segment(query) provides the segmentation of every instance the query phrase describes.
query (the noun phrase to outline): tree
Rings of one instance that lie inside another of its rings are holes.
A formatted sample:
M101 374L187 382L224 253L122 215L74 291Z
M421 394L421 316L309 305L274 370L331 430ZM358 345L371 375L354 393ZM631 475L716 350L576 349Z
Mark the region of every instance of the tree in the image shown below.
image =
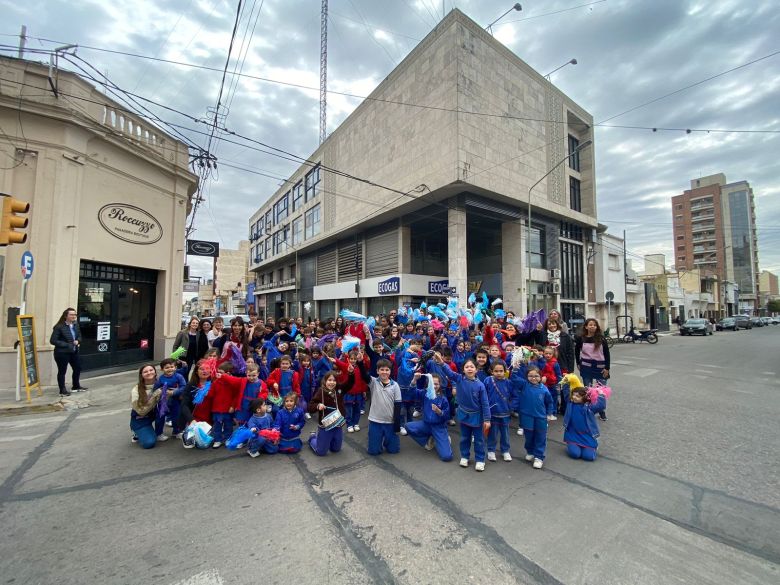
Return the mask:
M774 300L770 300L767 304L767 308L770 313L780 313L780 299L776 299Z

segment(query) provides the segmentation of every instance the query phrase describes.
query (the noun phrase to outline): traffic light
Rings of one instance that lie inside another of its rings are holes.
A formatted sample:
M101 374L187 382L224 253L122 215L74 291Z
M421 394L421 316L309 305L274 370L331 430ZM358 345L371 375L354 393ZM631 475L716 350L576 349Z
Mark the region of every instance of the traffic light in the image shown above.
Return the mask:
M18 200L7 194L1 193L2 199L2 219L0 225L0 246L5 246L11 244L21 244L26 242L27 234L17 231L19 229L26 228L28 224L28 219L24 217L20 217L15 214L27 213L29 210L29 203Z

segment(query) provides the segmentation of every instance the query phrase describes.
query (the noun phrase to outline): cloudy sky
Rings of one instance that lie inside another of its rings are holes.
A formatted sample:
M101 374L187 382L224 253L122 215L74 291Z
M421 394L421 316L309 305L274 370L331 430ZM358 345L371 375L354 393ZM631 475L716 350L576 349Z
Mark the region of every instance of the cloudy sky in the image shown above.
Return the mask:
M722 171L729 181L749 180L756 194L761 268L780 272L780 57L777 36L780 14L776 0L529 0L494 27L495 37L544 75L574 57L579 63L554 73L552 81L599 120L614 125L684 129L680 131L657 131L599 126L596 131L597 190L600 221L617 234L626 229L629 254L639 267L638 255L664 252L671 263L672 237L670 197L689 187L689 179ZM216 101L239 0L0 0L0 44L15 45L21 24L28 25L29 49L51 49L54 41L80 44L78 55L122 88L198 118L205 118ZM306 157L318 144L318 89L319 82L320 0L245 0L223 99L231 105L224 124L235 132ZM502 0L330 0L328 90L365 97L442 18L442 11L456 7L484 26L513 5ZM233 247L248 234L248 218L276 188L280 180L227 167L236 164L284 179L297 167L296 163L219 140L211 150L221 162L217 176L205 186L206 202L195 219L196 237ZM361 101L332 92L328 98L328 127L331 132ZM107 49L214 68L218 71L159 62L96 49ZM193 121L150 105L164 120L198 129ZM193 262L193 272L206 276L211 264ZM205 135L184 131L196 145L205 145ZM669 97L646 103L681 89Z

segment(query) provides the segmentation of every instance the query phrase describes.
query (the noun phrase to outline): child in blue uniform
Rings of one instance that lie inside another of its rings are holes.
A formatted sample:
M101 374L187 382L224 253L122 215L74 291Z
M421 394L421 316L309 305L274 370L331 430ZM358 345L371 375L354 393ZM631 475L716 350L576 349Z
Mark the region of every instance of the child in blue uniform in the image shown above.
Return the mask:
M247 422L246 425L255 435L248 441L248 454L253 458L258 456L261 451L270 454L278 453L278 446L271 441L260 435L259 431L272 428L273 422L271 416L267 413L265 402L257 398L250 403L250 408L254 414Z
M154 385L154 390L164 388L162 400L166 400L167 412L166 418L173 423L172 435L178 438L183 429L179 426L178 421L180 413L182 394L187 383L180 370L177 370L176 361L171 358L165 358L160 363L162 374ZM163 428L161 421L158 428Z
M506 379L506 369L503 360L493 362L491 369L493 375L485 379L484 383L488 396L491 413L491 425L487 440L487 461L496 461L496 448L498 441L505 462L512 461L509 439L509 424L511 416L512 405L516 402L518 389L523 382L517 371L511 379Z
M417 393L422 403L422 420L409 422L405 425L408 435L427 450L431 450L435 447L441 460L447 462L452 460L453 456L450 437L447 431L447 424L450 417L450 406L449 401L442 391L441 378L438 374L423 374L416 372L415 377L417 384ZM430 397L432 389L434 397Z
M257 364L253 363L248 363L246 369L246 376L244 386L239 397L239 401L236 407L234 415L237 425L243 425L251 417L253 413L250 408L251 402L256 399L261 399L265 401L267 397L267 389L265 383L259 378L259 368Z
M276 416L274 424L274 428L280 431L281 436L278 448L280 453L296 453L300 451L302 447L302 442L300 438L301 431L306 421L303 410L298 404L298 395L294 392L290 392L284 398L283 408L279 410Z
M311 399L313 394L317 387L316 382L316 376L315 369L312 363L312 358L309 354L301 353L299 359L300 366L298 370L300 380L301 396L299 401L299 405L304 411L304 417L310 420L311 416L308 412L308 403Z
M552 397L544 384L538 366L524 366L517 369L519 377L525 376L518 388L518 395L515 406L519 414L520 424L524 430L526 455L525 459L533 462L533 467L541 470L545 456L548 421L547 417L553 413L553 406Z
M595 404L591 403L588 398L588 388L581 387L572 390L570 396L570 403L567 408L564 417L564 441L567 446L567 454L574 459L582 459L586 461L594 461L597 455L599 428L594 413L605 410L606 404L606 398L602 390L597 389L598 397Z
M413 386L413 378L419 353L421 348L421 342L416 339L412 339L406 348L400 345L395 354L395 362L398 366L397 382L400 388L402 400L401 419L401 424L412 421L415 401L416 397L416 387ZM401 430L402 435L406 435L406 429L402 425Z
M436 373L445 376L454 383L456 396L458 404L457 413L461 431L460 450L461 456L460 467L468 467L471 444L473 439L476 464L475 471L484 471L485 465L485 434L489 431L491 424L490 408L484 384L477 377L477 363L470 358L465 361L463 367L463 375L454 372L448 367L443 365L443 360L440 354L436 354L434 358L438 366Z

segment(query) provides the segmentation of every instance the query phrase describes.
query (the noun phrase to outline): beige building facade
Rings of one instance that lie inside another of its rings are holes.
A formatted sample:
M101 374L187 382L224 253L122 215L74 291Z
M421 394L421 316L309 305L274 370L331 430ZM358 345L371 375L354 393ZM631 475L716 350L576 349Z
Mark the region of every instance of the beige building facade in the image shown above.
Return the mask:
M250 242L246 240L240 240L238 249L228 249L220 247L219 256L216 260L215 294L214 301L218 312L229 314L244 314L246 310L246 293L248 283L254 279L249 271Z
M505 308L523 313L529 298L532 308L561 306L565 313L585 313L587 301L585 244L596 236L596 198L593 148L585 148L567 161L566 156L592 137L592 116L456 8L451 12L329 137L267 202L250 218L251 268L256 274L257 311L262 315L304 315L304 306L311 306L308 317L332 317L342 308L377 314L409 302L438 301L454 292L464 303L470 291L503 298ZM527 218L529 188L549 173L531 192L531 279L528 287Z
M4 315L10 307L20 306L20 257L26 249L34 255L35 267L27 289L26 313L34 314L42 382L51 385L55 375L49 338L53 326L66 307L75 307L84 339L81 350L85 370L160 358L167 354L180 325L184 255L184 226L198 178L188 170L188 148L124 109L73 74L58 72L53 80L60 96L52 92L47 66L23 60L0 57L0 124L6 133L0 137L0 190L30 204L28 242L0 249L4 264L1 300ZM0 330L0 386L13 386L16 330L5 325Z

